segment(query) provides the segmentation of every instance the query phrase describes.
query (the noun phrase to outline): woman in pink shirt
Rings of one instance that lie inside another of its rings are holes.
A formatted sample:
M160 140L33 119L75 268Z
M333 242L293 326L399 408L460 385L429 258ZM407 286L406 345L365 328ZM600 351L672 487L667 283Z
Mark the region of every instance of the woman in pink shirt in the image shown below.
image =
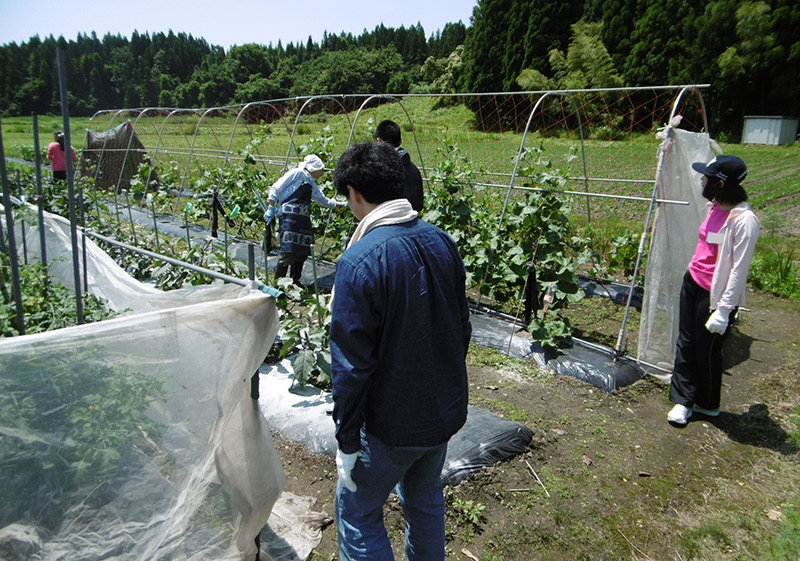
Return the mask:
M747 194L740 183L747 175L746 164L734 155L719 155L708 163L696 162L691 167L701 174L702 196L707 199L707 216L700 227L697 248L685 274L680 296L679 333L677 339L675 360L670 387L670 399L675 405L668 414L668 420L672 425L685 426L693 412L716 417L719 411L723 367L722 348L739 306L745 303L746 282L759 233L759 221L747 201Z
M52 162L53 180L62 182L66 180L66 173L67 165L66 158L64 133L59 130L54 132L54 141L48 145L47 158ZM77 156L74 147L70 147L71 149L73 162L77 161Z

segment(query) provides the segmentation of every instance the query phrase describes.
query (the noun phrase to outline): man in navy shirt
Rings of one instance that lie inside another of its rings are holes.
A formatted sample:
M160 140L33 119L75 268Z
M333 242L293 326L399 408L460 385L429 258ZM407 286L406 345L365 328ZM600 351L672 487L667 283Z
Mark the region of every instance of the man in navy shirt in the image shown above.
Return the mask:
M344 560L393 560L392 548L383 523L383 504L394 489L402 503L407 525L405 548L407 560L443 561L445 553L444 503L441 476L448 441L464 424L467 413L468 387L465 359L471 332L465 289L465 269L455 243L445 232L419 219L404 195L404 169L398 153L386 143L368 143L351 146L339 160L332 177L338 193L347 197L348 204L359 224L347 249L337 263L331 330L334 419L336 424L338 481L336 503L340 558Z
M424 203L424 194L422 177L420 172L416 165L412 162L409 153L401 145L401 130L398 124L390 120L383 120L377 127L375 133L375 139L379 142L385 142L394 148L400 157L405 171L404 194L405 198L409 200L414 210L421 213Z

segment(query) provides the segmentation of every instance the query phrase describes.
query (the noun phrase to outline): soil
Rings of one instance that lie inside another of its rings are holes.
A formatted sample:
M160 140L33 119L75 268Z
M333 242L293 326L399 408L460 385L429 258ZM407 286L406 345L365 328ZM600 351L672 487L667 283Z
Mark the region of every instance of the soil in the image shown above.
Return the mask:
M581 381L479 349L469 351L470 402L502 416L522 421L535 432L526 453L477 472L456 486L447 488L447 559L472 561L590 559L595 560L784 559L774 555L775 538L793 522L795 541L800 534L797 524L800 502L796 481L800 481L797 440L800 371L800 305L760 293L750 293L747 311L727 341L721 414L713 419L696 413L685 428L675 428L666 422L668 385L649 376L610 395ZM309 453L303 445L277 438L276 443L288 477L287 491L317 499L313 508L332 517L336 474L334 458ZM385 508L385 522L398 560L403 558L404 521L398 500L392 495ZM336 526L330 523L309 560L337 560ZM800 559L796 549L785 558ZM762 556L773 545L773 556Z

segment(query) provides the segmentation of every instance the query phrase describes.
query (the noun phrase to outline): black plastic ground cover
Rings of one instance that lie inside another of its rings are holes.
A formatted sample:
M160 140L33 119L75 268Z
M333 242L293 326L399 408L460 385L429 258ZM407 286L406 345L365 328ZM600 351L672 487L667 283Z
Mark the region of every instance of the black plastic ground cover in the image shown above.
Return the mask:
M609 281L579 274L578 278L580 286L587 297L604 297L609 298L617 304L624 305L627 303L630 295L631 306L641 311L644 293L642 286L635 286L632 296L630 293L630 285L621 283L614 281Z
M613 349L593 344L574 338L567 348L546 352L538 341L533 340L520 324L491 313L472 311L471 320L473 329L471 342L484 347L495 348L507 356L534 361L541 366L555 371L560 374L572 376L610 393L616 389L629 385L642 378L644 373L634 360L626 357L615 357Z
M526 451L532 439L533 431L521 423L501 418L481 408L469 406L467 420L464 426L450 439L441 478L443 484L455 486L470 474L492 465L497 462L510 459Z
M472 311L470 316L473 328L472 343L495 348L512 357L536 361L540 365L565 375L570 375L609 392L638 380L644 374L629 360L611 360L612 350L589 346L575 339L570 347L549 356L518 323L496 314ZM469 406L466 424L449 440L447 455L441 476L444 485L455 485L472 473L525 452L532 439L533 432L522 423L506 420L481 408ZM335 277L335 263L308 260L305 265L302 280L307 286L313 286L316 272L316 286L322 292L331 292ZM160 231L173 237L183 237L187 234L186 225L170 217L157 217ZM247 260L247 246L255 242L230 237L229 252L234 259ZM209 240L209 230L190 225L189 235L196 241ZM131 209L135 221L147 226L153 226L152 215ZM256 267L263 271L264 259L260 246L256 245ZM333 426L326 414L330 406L324 402L321 406L325 411L320 415L329 425L326 430L333 431ZM267 260L267 270L274 271L278 254L270 254ZM214 243L223 244L219 238Z

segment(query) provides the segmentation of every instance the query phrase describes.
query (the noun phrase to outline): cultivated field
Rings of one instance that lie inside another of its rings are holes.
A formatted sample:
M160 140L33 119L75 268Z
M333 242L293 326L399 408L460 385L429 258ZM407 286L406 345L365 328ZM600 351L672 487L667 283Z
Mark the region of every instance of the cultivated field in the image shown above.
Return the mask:
M800 303L762 291L750 291L748 308L729 341L720 417L712 419L696 415L684 430L667 425L667 387L651 377L609 395L588 385L475 346L468 356L472 404L526 424L535 431L528 452L475 474L454 488L448 488L448 559L473 561L592 560L742 560L795 561L800 558L800 464L798 460L800 421ZM430 177L455 149L463 156L476 190L501 205L523 137L519 133L477 132L470 127L473 117L462 107L431 110L430 99L408 101L408 118L397 104L382 105L359 115L354 140L369 140L375 124L385 118L414 123L404 128L404 144ZM586 138L583 143L574 133L552 136L529 134L525 146L543 145L547 157L570 177L564 189L650 197L656 167L658 142L652 130L613 141ZM245 158L241 151L261 139L253 153L274 178L289 152L306 144L329 151L329 167L348 144L355 114L306 117L292 138L293 120L271 122L267 128L236 124L228 117L214 117L196 138L202 145L203 169L215 171ZM800 148L796 146L721 145L724 151L742 156L751 170L745 185L762 223L761 254L775 253L796 266L800 257L796 249L800 233ZM336 472L333 458L311 454L303 446L277 438L291 492L317 498L314 508L332 517ZM646 201L618 202L592 198L573 197L571 222L583 227L591 214L594 227L610 238L621 232L641 233L647 209ZM197 118L191 115L180 125L162 129L153 122L137 131L148 150L164 149L156 158L162 173L173 160L186 169ZM567 312L581 335L609 344L616 338L623 310L619 305L595 299ZM4 118L2 131L6 156L29 157L32 144L30 118ZM397 558L402 558L403 521L395 499L384 510ZM321 546L310 556L313 561L333 561L336 557L335 525L324 529ZM96 127L98 120L72 119L73 144L80 149L84 129ZM41 145L47 145L60 119L40 118ZM192 188L197 179L189 172L184 187Z

